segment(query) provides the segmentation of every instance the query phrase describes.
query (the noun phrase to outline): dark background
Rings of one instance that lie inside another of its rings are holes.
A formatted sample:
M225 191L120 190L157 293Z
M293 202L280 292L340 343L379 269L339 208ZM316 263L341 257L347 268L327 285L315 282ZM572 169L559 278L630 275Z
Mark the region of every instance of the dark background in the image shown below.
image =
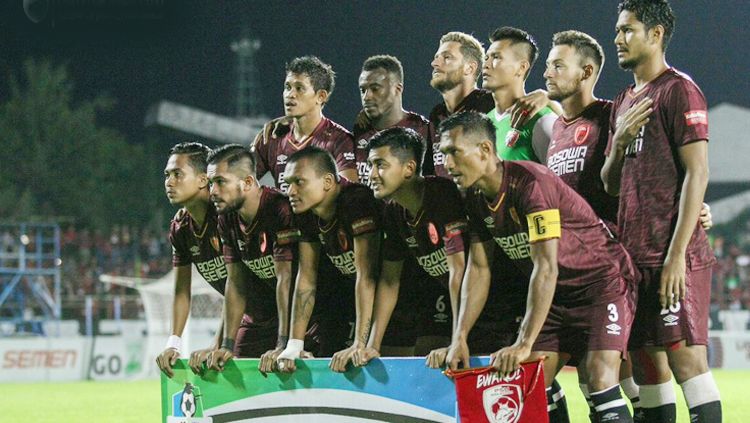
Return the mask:
M441 34L454 30L472 33L486 44L486 35L497 26L509 25L523 28L535 36L541 48L540 58L527 81L527 90L543 87L543 66L553 32L574 28L589 33L603 44L607 60L596 94L609 99L632 81L632 75L617 68L613 43L617 1L478 1L468 2L398 1L359 2L347 1L167 1L163 7L147 10L143 0L134 0L128 10L129 17L112 18L113 10L89 8L87 17L65 18L65 7L36 25L27 18L20 0L4 0L0 9L0 102L6 98L8 75L20 75L26 58L50 59L57 64L67 64L79 99L88 99L105 92L118 102L114 110L101 117L101 122L124 132L132 143L144 141L143 120L149 105L163 98L224 115L235 114L235 57L228 45L239 37L246 23L252 35L263 43L258 58L263 112L271 117L282 113L281 100L284 64L296 56L314 54L332 65L337 73L336 90L324 113L349 128L359 107L357 80L362 61L372 54L387 53L399 57L406 71L404 107L426 115L440 96L429 86L430 64ZM710 107L725 101L750 107L749 58L747 50L750 20L750 3L743 1L672 1L678 24L667 53L668 63L690 74L706 93ZM123 1L101 0L116 5Z

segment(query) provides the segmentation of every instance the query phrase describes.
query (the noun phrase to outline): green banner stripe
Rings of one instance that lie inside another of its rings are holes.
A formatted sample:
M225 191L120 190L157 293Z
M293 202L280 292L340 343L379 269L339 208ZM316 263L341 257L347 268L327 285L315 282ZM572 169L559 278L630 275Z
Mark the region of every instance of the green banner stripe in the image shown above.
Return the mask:
M277 408L268 408L252 410L245 410L215 415L211 416L214 423L234 422L249 419L277 416L312 414L336 415L370 419L378 421L393 423L440 423L439 421L413 417L391 413L366 410L342 408L330 407L281 407Z

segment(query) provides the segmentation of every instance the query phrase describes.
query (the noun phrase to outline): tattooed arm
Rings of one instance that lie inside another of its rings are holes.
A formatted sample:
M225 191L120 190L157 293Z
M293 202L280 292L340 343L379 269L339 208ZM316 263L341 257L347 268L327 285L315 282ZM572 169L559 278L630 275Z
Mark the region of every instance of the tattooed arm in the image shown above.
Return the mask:
M331 361L330 367L333 371L342 372L346 370L346 365L356 351L366 347L372 323L372 313L379 263L380 231L361 235L354 237L354 250L356 274L355 292L356 314L354 341L351 347L335 353Z

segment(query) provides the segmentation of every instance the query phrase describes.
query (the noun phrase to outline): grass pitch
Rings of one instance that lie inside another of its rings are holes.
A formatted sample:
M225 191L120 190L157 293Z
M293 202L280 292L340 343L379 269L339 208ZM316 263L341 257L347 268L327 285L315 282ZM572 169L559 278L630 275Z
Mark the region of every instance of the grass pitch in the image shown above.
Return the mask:
M160 397L160 386L158 380L132 382L85 382L63 383L0 384L0 402L2 409L0 421L5 422L61 423L94 422L130 423L161 422ZM714 374L721 392L723 404L724 423L744 423L750 421L750 402L745 398L746 381L750 379L750 371L714 370ZM572 422L588 423L588 408L578 388L575 372L567 371L562 373L558 379L565 389ZM676 387L678 400L678 422L690 422L679 387Z

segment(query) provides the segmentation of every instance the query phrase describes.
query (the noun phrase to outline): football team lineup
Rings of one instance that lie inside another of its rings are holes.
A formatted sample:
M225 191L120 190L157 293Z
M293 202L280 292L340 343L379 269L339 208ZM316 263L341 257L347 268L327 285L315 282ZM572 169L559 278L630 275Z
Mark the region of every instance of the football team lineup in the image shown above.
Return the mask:
M181 206L168 231L176 273L172 334L156 362L167 377L174 377L177 358L188 352L192 372L223 371L232 358L256 358L259 373L295 373L305 358L330 357L329 370L338 373L370 364L375 357L423 356L426 368L456 371L469 367L470 356L489 355L490 374L478 378L476 390L494 380L527 382L517 374L521 364L545 357L542 364L549 422L570 422L565 395L556 377L564 366L574 367L593 422L674 422L678 413L673 379L682 389L691 421L716 422L723 420L719 391L707 364L708 323L713 255L706 233L713 223L703 199L708 181L708 130L706 98L691 77L667 64L666 53L676 20L667 1L627 0L619 4L615 41L618 67L633 74L633 82L611 101L596 98L594 89L605 61L600 43L580 30L557 32L543 64L547 90L526 91L526 78L540 56L537 41L523 29L505 26L491 32L486 49L473 35L448 31L439 39L430 84L444 99L425 117L403 109L403 69L397 57L376 54L364 60L359 78L362 107L351 132L323 115L336 83L332 67L313 55L295 58L286 65L283 95L285 115L267 123L250 146L232 144L213 149L196 142L179 143L171 149L164 171L166 195L171 204ZM192 265L224 296L224 310L214 343L194 352L182 351L182 334L189 314ZM278 189L258 184L269 173ZM492 413L508 412L498 405Z

